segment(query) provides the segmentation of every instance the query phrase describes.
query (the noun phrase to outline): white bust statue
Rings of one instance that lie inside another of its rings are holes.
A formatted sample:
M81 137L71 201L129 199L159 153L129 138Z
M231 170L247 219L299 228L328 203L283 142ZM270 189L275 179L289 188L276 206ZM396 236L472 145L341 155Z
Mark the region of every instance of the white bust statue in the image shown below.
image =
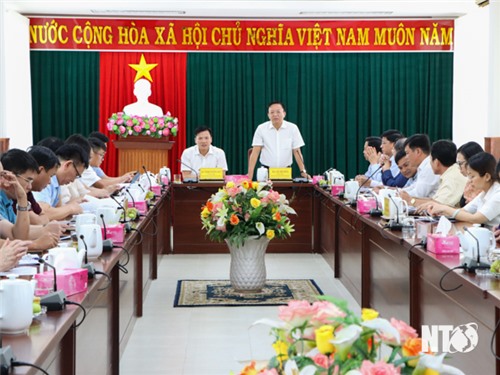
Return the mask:
M151 94L151 83L146 79L140 79L134 83L134 94L138 100L136 102L125 106L123 110L127 115L146 116L150 117L155 116L159 117L164 115L162 108L154 104L148 102L148 98Z

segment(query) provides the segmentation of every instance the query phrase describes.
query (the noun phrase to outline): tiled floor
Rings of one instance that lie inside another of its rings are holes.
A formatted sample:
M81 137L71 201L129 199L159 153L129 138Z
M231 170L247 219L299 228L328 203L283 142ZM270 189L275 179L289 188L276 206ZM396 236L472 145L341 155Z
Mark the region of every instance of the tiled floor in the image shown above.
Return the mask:
M146 374L179 375L228 375L232 370L236 375L250 359L263 360L270 358L273 353L268 327L260 326L251 327L252 323L265 317L277 320L277 307L222 307L172 308L178 279L217 279L228 278L230 255L220 254L211 255L169 255L162 258L159 268L158 279L152 283L144 307L144 316L137 321L120 363L120 373L126 375ZM333 271L320 255L308 254L266 254L267 275L269 279L290 278L301 278L314 279L323 292L347 300L351 309L359 312L359 307L351 296L338 280L334 279Z

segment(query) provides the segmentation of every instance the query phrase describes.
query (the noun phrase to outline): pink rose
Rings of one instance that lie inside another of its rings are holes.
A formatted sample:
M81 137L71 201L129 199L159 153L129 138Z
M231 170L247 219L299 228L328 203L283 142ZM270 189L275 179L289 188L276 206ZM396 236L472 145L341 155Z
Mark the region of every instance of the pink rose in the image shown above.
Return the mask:
M417 331L412 327L403 321L395 319L396 318L392 318L391 317L390 322L393 327L397 329L400 334L400 338L402 345L407 339L412 338L417 338L418 336Z
M315 364L325 369L328 369L333 363L334 359L334 355L330 355L332 356L330 358L324 354L317 354L312 358ZM337 367L335 371L339 371Z
M133 123L132 119L130 119L126 121L126 125L130 127L134 126L133 125Z
M163 131L163 135L166 136L170 135L170 130L167 128L166 127Z
M313 315L317 312L317 308L312 305L307 301L303 301L291 300L287 306L279 306L279 319L289 323L295 326L301 325L306 321L310 320Z
M360 370L361 374L366 375L400 375L400 368L396 368L393 364L389 364L381 360L380 362L373 363L365 359L362 363Z
M118 125L122 125L124 121L122 118L117 119L117 122L116 122Z
M131 131L130 129L128 132L129 135L132 135L133 133L132 129Z
M135 132L140 133L142 129L140 129L142 128L138 125L134 126L133 128Z
M154 125L154 121L151 117L148 122L148 123L150 126Z
M114 124L112 122L108 122L107 125L108 132L109 130L110 132L113 128Z
M150 135L151 133L148 129L146 132L147 135Z
M164 120L161 116L158 120L158 125L164 125Z
M168 111L166 114L167 117L171 117L171 113Z
M319 301L312 303L316 310L316 312L312 318L311 323L319 326L327 324L333 324L332 318L340 317L344 317L347 315L335 305L327 301Z
M241 192L241 187L233 187L231 188L227 188L227 193L230 197L234 197Z
M119 128L120 134L124 134L126 130L127 129L123 126L120 126Z
M156 130L157 130L155 126L151 126L150 129L151 132L156 132Z

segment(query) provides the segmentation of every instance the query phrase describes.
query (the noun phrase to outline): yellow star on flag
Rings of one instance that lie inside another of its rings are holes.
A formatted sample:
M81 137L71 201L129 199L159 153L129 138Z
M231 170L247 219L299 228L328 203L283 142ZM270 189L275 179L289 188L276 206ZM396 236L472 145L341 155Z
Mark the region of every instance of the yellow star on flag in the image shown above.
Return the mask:
M158 64L148 64L145 59L144 55L142 54L140 59L140 63L138 64L128 64L130 67L137 71L134 81L134 83L141 78L144 77L150 81L151 82L153 82L150 72L151 70L155 68Z

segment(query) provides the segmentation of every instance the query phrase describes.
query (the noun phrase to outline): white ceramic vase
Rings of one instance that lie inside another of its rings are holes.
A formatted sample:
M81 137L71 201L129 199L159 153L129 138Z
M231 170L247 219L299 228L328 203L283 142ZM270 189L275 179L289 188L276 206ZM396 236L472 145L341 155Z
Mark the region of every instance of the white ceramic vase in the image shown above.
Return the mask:
M269 241L265 236L258 238L257 236L247 238L243 246L233 246L226 240L231 255L230 272L230 278L231 284L235 291L244 292L258 292L264 287L266 280L266 276L265 255Z

